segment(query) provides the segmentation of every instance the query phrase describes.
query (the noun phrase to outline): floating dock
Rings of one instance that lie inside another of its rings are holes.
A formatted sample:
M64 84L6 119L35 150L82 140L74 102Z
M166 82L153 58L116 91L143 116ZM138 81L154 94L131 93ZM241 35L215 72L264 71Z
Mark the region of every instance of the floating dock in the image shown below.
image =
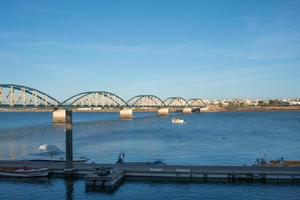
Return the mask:
M111 190L118 186L119 183L124 179L125 175L124 170L117 169L113 167L102 167L104 168L99 168L95 169L95 172L89 174L84 177L86 185L87 188L94 189L98 189Z
M231 182L235 181L256 182L277 182L300 183L300 167L291 167L279 166L275 167L265 166L209 166L167 165L128 163L116 164L77 163L73 163L73 176L76 177L85 178L87 187L108 187L113 188L117 186L119 182L127 178L134 179L144 179L159 180L166 179L178 181L204 182L215 181L226 181ZM22 166L37 168L42 168L46 167L50 169L50 177L63 177L66 175L65 166L66 166L65 162L50 162L28 161L0 161L0 167L24 167ZM103 171L103 169L111 169L110 173L106 174L102 172L99 175L99 169Z

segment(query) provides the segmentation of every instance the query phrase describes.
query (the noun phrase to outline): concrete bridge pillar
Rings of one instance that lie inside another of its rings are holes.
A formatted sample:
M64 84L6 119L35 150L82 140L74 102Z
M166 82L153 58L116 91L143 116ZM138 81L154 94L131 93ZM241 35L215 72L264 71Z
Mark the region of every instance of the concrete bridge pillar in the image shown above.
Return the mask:
M123 119L132 119L133 117L133 109L130 109L127 108L120 110L120 118Z
M158 115L161 116L168 116L169 114L169 108L160 108L158 111Z
M182 112L184 114L191 114L192 112L192 108L191 107L187 107L183 109Z
M207 107L200 108L200 112L207 112L208 111L208 107L206 106Z
M192 112L200 112L200 108L192 108Z
M72 111L67 110L63 109L57 109L59 110L55 110L52 114L52 122L55 123L72 123Z

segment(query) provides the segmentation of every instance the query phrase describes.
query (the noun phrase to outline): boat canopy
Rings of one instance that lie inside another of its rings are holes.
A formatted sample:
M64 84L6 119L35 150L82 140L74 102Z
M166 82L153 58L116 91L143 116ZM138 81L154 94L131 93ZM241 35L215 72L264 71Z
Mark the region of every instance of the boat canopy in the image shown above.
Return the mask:
M40 145L38 149L38 153L43 154L59 155L63 154L65 153L61 150L55 145L43 144L44 145Z

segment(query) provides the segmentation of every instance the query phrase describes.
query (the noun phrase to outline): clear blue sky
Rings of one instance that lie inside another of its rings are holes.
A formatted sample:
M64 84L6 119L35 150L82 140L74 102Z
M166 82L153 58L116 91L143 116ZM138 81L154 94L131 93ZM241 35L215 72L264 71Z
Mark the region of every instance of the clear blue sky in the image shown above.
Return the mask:
M0 82L20 84L37 88L61 100L79 92L94 90L111 91L126 99L139 94L153 94L163 98L170 96L182 96L186 98L201 97L206 99L219 98L267 98L300 97L300 1L283 0L279 1L246 0L234 1L200 1L149 0L125 1L62 1L58 0L44 1L25 1L2 0L0 4Z

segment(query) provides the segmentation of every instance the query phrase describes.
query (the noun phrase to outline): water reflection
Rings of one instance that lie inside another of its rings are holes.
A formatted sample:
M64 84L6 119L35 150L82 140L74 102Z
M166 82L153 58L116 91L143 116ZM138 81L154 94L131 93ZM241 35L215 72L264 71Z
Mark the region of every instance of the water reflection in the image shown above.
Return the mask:
M57 129L60 130L58 129L64 130L66 126L65 123L52 123L52 127L55 129Z
M73 200L74 192L74 181L72 177L67 177L65 180L65 194L66 200Z

